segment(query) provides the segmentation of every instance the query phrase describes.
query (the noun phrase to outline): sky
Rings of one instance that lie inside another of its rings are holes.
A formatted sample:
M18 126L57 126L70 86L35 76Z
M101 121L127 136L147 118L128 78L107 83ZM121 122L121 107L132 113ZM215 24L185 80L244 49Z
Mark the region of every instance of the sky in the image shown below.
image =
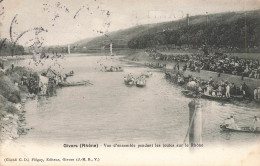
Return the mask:
M44 46L55 45L64 45L88 38L92 38L106 34L106 33L139 25L176 20L183 18L188 14L191 16L196 15L206 14L207 11L210 14L224 12L238 11L255 10L260 8L260 0L0 0L0 38L7 38L25 46L29 46L36 42L40 43ZM22 36L22 32L26 32Z

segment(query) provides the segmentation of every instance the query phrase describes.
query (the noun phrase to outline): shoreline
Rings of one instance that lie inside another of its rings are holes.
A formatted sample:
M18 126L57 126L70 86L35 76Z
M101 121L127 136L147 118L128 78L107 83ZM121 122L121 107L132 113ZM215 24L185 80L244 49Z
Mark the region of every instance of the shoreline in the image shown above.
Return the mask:
M26 127L26 120L25 116L26 110L24 110L24 107L27 99L26 98L26 94L30 92L28 90L25 85L21 85L21 79L25 74L30 75L28 74L35 73L31 69L23 67L15 67L13 71L10 69L8 69L4 71L0 71L0 86L0 117L1 125L0 123L1 131L1 135L0 142L4 142L8 140L12 140L16 139L20 137L20 135L25 135L30 130L34 128L30 128Z
M241 86L239 85L244 82L249 86L250 92L252 95L253 93L253 91L256 86L260 86L260 79L245 77L241 81L241 76L233 75L229 74L221 73L220 77L218 77L218 73L216 72L204 70L201 70L200 73L187 70L185 71L179 70L179 71L184 73L184 75L192 75L195 77L200 77L200 78L209 80L210 77L212 77L213 81L219 80L220 81L221 79L226 80L232 82L237 86ZM148 54L142 50L138 50L133 54L129 55L130 53L123 58L132 62L136 62L141 63L144 65L146 64L144 63L155 63L166 64L166 70L169 71L173 71L173 68L176 63L175 61L159 60L152 59ZM180 69L183 67L184 63L180 62L179 65L180 65Z
M241 80L241 76L233 75L229 74L221 73L220 77L219 77L217 72L202 70L199 72L194 72L187 70L185 71L179 70L183 75L187 77L187 76L191 75L194 77L200 77L198 78L205 80L209 80L211 76L213 81L219 82L222 80L226 80L233 83L238 87L244 82L248 85L250 93L250 95L253 95L253 91L255 87L259 87L260 85L260 79L257 79L246 77L245 76L243 80ZM173 68L176 63L175 61L156 60L149 57L148 53L143 51L144 50L140 50L136 51L136 49L134 54L127 54L122 58L119 59L125 62L137 64L139 65L148 67L148 66L144 64L149 63L153 63L166 64L166 68L163 68L162 72L178 72L173 69ZM236 103L237 102L232 102L232 104L245 104L244 102L240 102ZM249 104L255 102L258 106L259 104L258 103L253 100L249 102ZM180 62L180 69L183 65L182 62L181 64Z

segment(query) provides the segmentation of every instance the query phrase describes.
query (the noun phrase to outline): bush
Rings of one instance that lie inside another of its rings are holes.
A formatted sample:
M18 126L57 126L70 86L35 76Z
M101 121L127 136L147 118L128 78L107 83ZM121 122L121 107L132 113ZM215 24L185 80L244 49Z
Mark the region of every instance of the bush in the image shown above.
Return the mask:
M21 101L21 97L20 95L19 88L15 85L14 84L10 79L9 77L5 76L1 76L0 79L0 95L4 96L8 101L12 102L17 103Z

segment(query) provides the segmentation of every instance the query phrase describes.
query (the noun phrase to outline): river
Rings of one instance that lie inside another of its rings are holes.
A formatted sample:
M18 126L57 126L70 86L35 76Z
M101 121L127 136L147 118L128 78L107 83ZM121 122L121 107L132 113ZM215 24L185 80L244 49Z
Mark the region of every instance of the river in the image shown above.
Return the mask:
M117 57L111 57L73 54L63 59L48 60L37 66L33 65L32 60L27 59L16 62L15 65L21 65L31 67L39 71L51 64L58 69L66 71L74 70L75 74L73 77L69 77L68 81L90 80L93 85L89 86L68 87L58 88L56 96L48 97L40 97L36 99L28 100L25 105L27 127L32 127L28 134L20 137L17 141L21 143L31 142L36 144L63 143L102 143L106 142L115 143L183 143L189 124L189 117L188 104L192 99L184 97L181 92L181 88L171 83L164 78L164 73L157 69L151 69L137 65L119 61ZM222 132L219 127L223 120L232 114L239 125L251 125L254 115L260 115L258 109L238 106L231 104L200 99L202 110L202 120L203 130L202 137L204 146L209 146L217 144L224 145L229 145L254 144L260 139L260 134L246 133L236 133ZM137 75L145 71L150 71L154 74L147 80L147 86L143 88L133 87L128 87L124 85L123 77L129 73ZM125 72L104 72L100 71L102 64L111 65L119 65L123 66Z

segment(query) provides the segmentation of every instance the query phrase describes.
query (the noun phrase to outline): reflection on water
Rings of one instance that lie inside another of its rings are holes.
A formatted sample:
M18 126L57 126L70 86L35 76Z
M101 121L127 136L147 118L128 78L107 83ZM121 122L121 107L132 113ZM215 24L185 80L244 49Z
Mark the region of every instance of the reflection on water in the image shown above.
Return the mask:
M21 137L18 141L25 142L39 143L60 142L72 143L81 142L117 142L136 143L140 142L165 143L182 143L187 132L189 115L188 108L188 102L192 100L181 95L181 89L164 79L164 74L158 70L135 66L120 62L116 58L112 59L104 57L90 56L71 56L59 61L59 64L64 67L66 71L74 70L75 74L73 77L69 77L67 81L89 80L94 84L90 86L68 87L57 89L57 96L49 97L40 97L35 100L31 100L26 103L26 115L28 126L35 128L26 135ZM248 108L201 99L203 114L203 143L241 144L250 142L254 143L260 138L260 134L221 132L219 126L226 117L233 115L237 121L239 125L251 125L254 114L259 114L257 110ZM131 87L124 86L123 77L128 73L132 73L136 75L148 70L153 72L153 76L147 80L147 86L143 88ZM116 65L120 65L124 67L124 72L100 72L102 64ZM18 65L28 65L28 60L20 61ZM38 65L37 70L42 70L45 66L39 67Z

